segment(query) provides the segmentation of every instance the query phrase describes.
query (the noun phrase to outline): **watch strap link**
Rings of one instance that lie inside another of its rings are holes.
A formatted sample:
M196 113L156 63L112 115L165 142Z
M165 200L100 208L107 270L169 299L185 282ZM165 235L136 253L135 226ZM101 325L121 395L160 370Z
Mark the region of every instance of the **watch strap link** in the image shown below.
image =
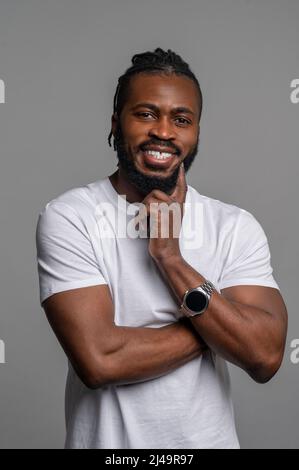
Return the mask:
M211 295L216 290L214 285L211 283L213 282L211 282L207 280L208 281L206 281L200 286L207 294Z

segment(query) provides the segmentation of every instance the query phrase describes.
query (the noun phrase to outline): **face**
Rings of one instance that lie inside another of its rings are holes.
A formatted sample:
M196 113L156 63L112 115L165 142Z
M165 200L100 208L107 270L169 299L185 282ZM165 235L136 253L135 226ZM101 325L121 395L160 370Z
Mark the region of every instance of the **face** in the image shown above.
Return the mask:
M120 169L125 173L127 180L135 186L142 194L146 195L154 189L159 189L167 193L173 189L176 183L181 162L184 162L185 172L189 169L197 153L198 147L200 105L198 91L194 82L187 77L174 75L160 75L139 73L131 78L126 100L119 118L114 115L112 119L112 130L116 141L117 153Z

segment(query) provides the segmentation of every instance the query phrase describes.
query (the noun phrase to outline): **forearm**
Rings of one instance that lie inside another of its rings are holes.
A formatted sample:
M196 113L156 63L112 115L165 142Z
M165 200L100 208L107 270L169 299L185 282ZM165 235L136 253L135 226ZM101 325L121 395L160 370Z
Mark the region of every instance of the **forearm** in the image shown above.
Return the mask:
M200 356L206 347L194 329L184 321L179 321L174 324L159 328L144 328L116 327L115 333L117 337L116 347L114 351L107 354L105 360L107 364L105 379L105 384L113 384L117 385L135 383L159 377L183 365L193 359Z
M270 314L264 310L230 301L216 291L212 296L208 309L204 314L190 319L193 325L205 342L214 352L250 373L256 371L266 356L270 357L276 354L277 341L274 339L278 336ZM175 294L180 304L186 290L198 286L204 282L205 278L188 264L182 257L171 260L158 262L158 266Z

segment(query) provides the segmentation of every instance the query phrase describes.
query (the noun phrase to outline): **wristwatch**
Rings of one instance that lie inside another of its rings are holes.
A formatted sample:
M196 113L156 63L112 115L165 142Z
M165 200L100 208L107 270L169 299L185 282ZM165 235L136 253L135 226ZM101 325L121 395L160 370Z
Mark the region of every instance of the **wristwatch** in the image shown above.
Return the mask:
M215 286L210 281L206 281L198 287L192 288L186 291L183 297L182 303L180 308L185 312L186 316L191 317L203 314L207 310L212 293L216 291Z

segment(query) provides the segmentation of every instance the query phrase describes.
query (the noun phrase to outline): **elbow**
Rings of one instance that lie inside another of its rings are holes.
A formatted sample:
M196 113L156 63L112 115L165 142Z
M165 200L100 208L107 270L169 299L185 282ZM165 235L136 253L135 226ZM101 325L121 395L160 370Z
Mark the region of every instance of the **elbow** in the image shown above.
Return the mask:
M282 362L283 356L283 352L274 353L267 355L267 357L261 360L261 359L250 365L250 366L247 370L248 373L254 381L260 384L263 384L268 382L272 379L279 369Z
M89 364L81 367L75 367L77 374L82 382L88 389L92 390L96 390L110 384L110 380L109 378L110 374L108 374L109 369L107 365L107 361L104 357L102 360L95 361L92 365L89 361Z
M82 375L82 373L80 378L83 383L88 389L92 390L96 390L106 385L106 383L101 376L101 378L100 378L96 375Z

